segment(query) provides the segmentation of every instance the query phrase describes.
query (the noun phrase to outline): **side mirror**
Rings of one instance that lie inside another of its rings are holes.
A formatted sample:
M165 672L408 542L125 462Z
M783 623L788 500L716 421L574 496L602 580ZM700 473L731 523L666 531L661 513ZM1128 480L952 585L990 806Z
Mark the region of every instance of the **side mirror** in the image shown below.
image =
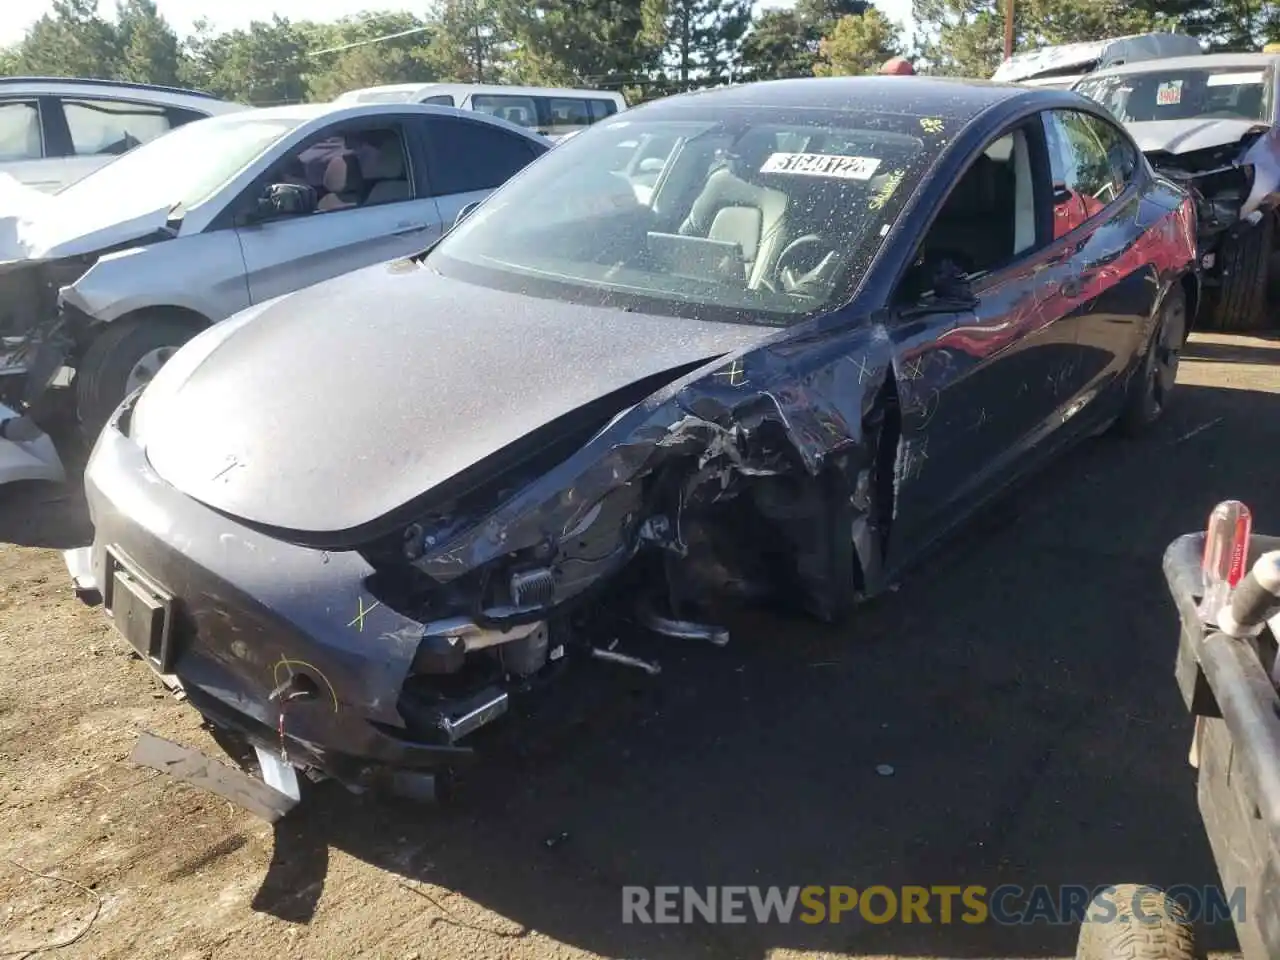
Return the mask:
M1055 182L1053 186L1053 200L1056 206L1072 201L1073 195L1063 182Z
M285 183L269 185L246 213L245 220L250 223L261 222L287 216L305 215L315 212L318 202L315 190L308 185Z
M478 208L480 201L474 201L465 205L459 212L453 224L455 228L460 224Z

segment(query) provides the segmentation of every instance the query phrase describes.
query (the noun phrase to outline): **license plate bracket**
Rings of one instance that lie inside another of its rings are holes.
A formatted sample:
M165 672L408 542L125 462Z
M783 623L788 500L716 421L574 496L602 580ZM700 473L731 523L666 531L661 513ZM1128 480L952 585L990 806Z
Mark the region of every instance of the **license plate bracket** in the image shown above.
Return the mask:
M106 553L109 591L104 603L117 631L122 634L136 652L161 674L172 673L173 649L172 598L134 570L113 551L109 549Z

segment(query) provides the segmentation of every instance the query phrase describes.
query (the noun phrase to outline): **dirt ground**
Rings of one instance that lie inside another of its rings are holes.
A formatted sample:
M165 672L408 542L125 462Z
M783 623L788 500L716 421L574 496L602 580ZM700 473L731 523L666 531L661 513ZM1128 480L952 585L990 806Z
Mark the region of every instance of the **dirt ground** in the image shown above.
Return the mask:
M1186 762L1190 725L1172 679L1177 622L1160 574L1160 552L1175 535L1201 526L1214 501L1236 496L1254 505L1259 530L1280 528L1280 342L1198 335L1190 345L1174 410L1148 437L1134 443L1102 438L1078 449L966 532L864 615L849 634L753 613L727 648L654 646L665 670L657 679L605 665L580 672L565 689L565 708L519 736L460 782L453 805L434 807L371 801L321 786L276 831L223 801L131 764L127 756L142 729L221 755L190 708L169 698L95 611L74 601L58 550L87 542L91 534L76 484L0 490L0 955L10 959L87 931L71 945L40 956L115 958L373 957L398 958L785 958L847 956L988 958L1071 956L1077 930L1064 926L867 925L623 926L620 888L627 884L981 884L1217 883ZM1210 949L1233 950L1229 926L1202 931Z

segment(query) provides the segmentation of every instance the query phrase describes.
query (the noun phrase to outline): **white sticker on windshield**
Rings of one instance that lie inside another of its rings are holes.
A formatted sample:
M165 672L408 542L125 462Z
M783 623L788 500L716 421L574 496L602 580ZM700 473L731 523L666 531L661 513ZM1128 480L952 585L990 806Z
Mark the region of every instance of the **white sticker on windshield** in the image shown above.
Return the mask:
M1178 105L1181 101L1183 80L1174 80L1159 85L1157 89L1156 100L1157 105Z
M1206 85L1210 87L1219 86L1228 86L1254 84L1261 84L1263 80L1263 71L1258 71L1250 72L1222 74L1210 74L1206 80Z
M780 153L773 153L760 168L760 173L775 173L856 180L870 180L880 163L880 159L863 157L804 153Z

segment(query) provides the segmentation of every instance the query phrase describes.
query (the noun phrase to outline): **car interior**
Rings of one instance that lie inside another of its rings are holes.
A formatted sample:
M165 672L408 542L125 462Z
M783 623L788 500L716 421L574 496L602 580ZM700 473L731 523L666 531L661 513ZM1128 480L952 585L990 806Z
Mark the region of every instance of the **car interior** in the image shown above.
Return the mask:
M1211 74L1201 71L1190 71L1174 75L1160 73L1142 74L1123 78L1123 85L1117 84L1109 104L1119 121L1130 122L1206 117L1259 120L1265 116L1265 87L1261 71Z
M284 163L281 174L270 179L274 182L294 183L310 186L317 194L316 213L397 202L413 198L403 142L397 130L376 129L338 136L310 145Z
M849 229L848 220L872 217L871 199L887 186L894 172L890 169L864 180L764 172L765 162L777 152L805 152L830 155L883 152L863 136L860 148L829 132L801 136L799 141L785 132L765 129L752 131L728 148L717 149L705 160L670 162L654 184L650 201L657 223L672 225L650 233L650 250L661 268L677 275L727 282L732 278L747 288L802 295L829 291L846 259L839 237ZM731 249L736 270L725 271L723 264ZM671 233L686 240L682 245L669 239Z
M896 301L911 304L936 288L945 277L975 277L998 269L1036 245L1036 213L1032 167L1026 132L1021 127L999 138L977 157L953 187L921 243L916 258L900 286Z

